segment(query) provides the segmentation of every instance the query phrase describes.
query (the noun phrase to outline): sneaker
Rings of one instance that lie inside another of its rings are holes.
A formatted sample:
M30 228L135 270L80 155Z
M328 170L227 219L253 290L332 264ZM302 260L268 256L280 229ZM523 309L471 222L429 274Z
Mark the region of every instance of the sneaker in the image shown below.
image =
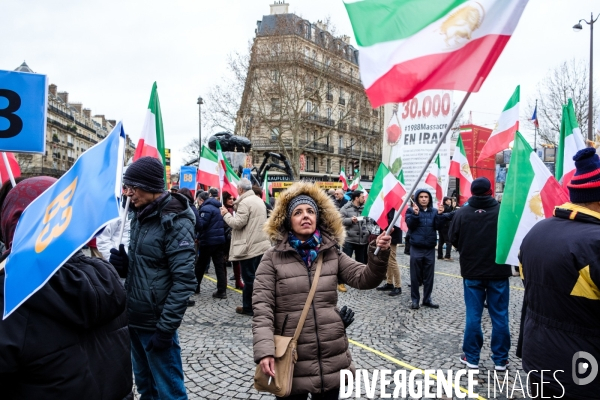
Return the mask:
M418 301L412 301L410 308L414 310L419 309L419 305Z
M215 298L223 299L227 299L227 293L225 292L219 292L218 290L214 292L213 291L212 297Z
M381 291L390 291L395 288L394 287L393 284L387 283L385 284L380 286L376 288L376 290Z
M338 284L338 291L343 292L347 292L347 290L344 284Z
M399 287L397 288L393 288L388 295L391 296L396 296L401 295L402 291L403 290Z
M509 362L507 359L502 366L502 364L495 364L494 368L495 368L496 371L504 371L508 368L509 364ZM492 360L493 362L493 359Z
M464 352L460 357L460 362L464 364L469 368L474 369L478 369L478 365L475 365L468 362L466 356Z

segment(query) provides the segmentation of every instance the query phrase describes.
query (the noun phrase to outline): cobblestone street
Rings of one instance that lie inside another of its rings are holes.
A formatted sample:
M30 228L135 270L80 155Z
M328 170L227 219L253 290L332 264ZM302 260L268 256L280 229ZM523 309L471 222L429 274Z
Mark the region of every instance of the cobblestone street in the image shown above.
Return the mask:
M403 253L404 247L398 247L398 259L401 266L402 284L402 296L388 297L387 292L363 291L349 288L347 293L339 293L339 306L348 305L356 312L355 322L347 329L351 349L356 369L388 369L392 370L405 369L409 372L413 369L451 369L456 372L464 367L459 361L464 323L464 308L462 283L456 252L452 254L454 261L436 260L436 273L432 300L440 305L439 309L420 308L414 311L409 308L410 298L408 259ZM241 293L230 287L227 300L214 299L211 295L216 288L212 267L208 278L203 280L201 293L195 296L196 305L188 309L180 330L180 337L188 395L194 399L270 399L274 397L258 393L252 386L255 366L252 355L251 317L235 314L235 307L241 305ZM520 367L520 361L515 355L523 293L521 279L512 277L511 281L510 324L513 344L510 351L509 388L513 388L513 380ZM484 341L478 375L479 385L474 388L482 398L506 399L506 387L503 395L488 396L488 369L493 374L493 365L489 344L491 329L491 322L488 313L484 309L483 321ZM467 389L467 378L462 378L461 386ZM516 398L522 397L520 391L515 393ZM525 386L525 374L521 374ZM379 388L375 397L379 399ZM226 272L231 276L231 268Z

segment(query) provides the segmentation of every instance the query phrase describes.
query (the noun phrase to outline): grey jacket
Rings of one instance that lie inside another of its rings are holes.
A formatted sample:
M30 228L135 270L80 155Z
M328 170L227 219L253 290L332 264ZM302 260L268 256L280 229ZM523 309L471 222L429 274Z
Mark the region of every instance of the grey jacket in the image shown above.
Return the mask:
M343 219L343 224L346 229L347 236L346 238L346 242L354 244L367 244L370 233L367 224L366 217L356 223L352 223L352 217L361 217L364 206L356 207L350 200L340 209L340 213Z
M129 268L126 283L129 326L140 329L153 331L157 329L172 334L179 326L186 310L188 298L192 295L197 283L194 272L194 231L195 217L184 195L166 193L154 202L150 204L140 212L135 212L131 221L129 252Z

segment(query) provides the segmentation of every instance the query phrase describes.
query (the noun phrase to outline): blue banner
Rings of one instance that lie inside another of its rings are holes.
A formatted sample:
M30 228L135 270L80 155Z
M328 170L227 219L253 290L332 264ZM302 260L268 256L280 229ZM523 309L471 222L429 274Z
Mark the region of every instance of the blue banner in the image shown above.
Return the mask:
M5 299L4 319L46 283L51 277L69 258L85 244L109 221L119 216L119 200L117 195L121 180L120 174L122 162L123 139L126 138L120 121L106 138L79 157L71 169L26 208L18 222L12 244L12 251L7 259L5 267Z
M187 188L192 191L196 190L196 182L197 168L192 166L182 166L180 172L179 188Z
M43 75L30 73L0 70L0 151L39 153L44 153L46 141L47 93L47 77Z

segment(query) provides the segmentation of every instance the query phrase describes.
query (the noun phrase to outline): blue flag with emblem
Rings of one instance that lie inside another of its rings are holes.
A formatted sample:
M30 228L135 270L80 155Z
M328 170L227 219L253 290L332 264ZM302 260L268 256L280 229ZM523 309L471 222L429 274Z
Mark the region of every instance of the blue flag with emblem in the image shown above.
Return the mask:
M196 190L196 182L197 168L192 166L182 166L180 172L179 188L187 188L192 191Z
M26 208L19 219L14 235L11 253L6 260L5 269L5 305L3 319L5 319L45 284L60 267L104 226L111 220L119 216L119 199L125 134L120 121L111 133L102 141L85 152L65 174Z

